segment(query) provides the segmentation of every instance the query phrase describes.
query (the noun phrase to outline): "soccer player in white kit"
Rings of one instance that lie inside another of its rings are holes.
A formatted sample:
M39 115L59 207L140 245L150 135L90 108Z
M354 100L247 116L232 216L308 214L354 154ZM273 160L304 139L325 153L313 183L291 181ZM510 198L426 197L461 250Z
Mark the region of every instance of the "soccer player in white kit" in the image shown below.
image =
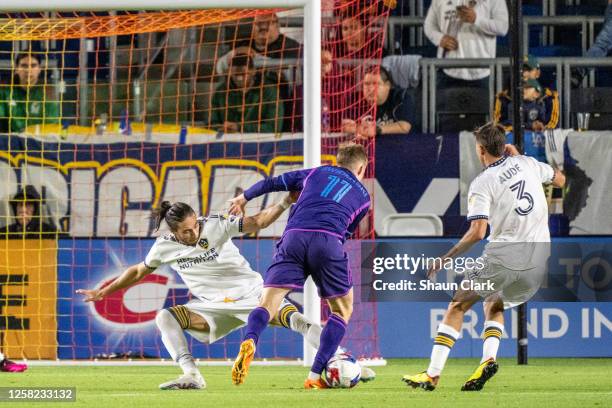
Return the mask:
M465 272L464 280L471 281L466 285L480 289L472 290L458 289L450 303L435 338L429 368L420 374L403 376L403 381L414 388L419 387L431 391L435 388L450 351L459 335L465 312L476 302L483 298L485 316L483 353L480 365L462 387L462 391L479 391L497 371L496 355L503 332L503 311L525 302L533 296L538 289L546 271L545 265L549 254L548 208L542 184L552 183L555 187L564 187L566 177L559 171L530 157L521 155L513 145L506 145L505 131L500 124L488 123L475 131L476 150L484 171L471 182L468 195L468 219L471 223L468 231L456 245L442 257L442 261L451 259L463 253L486 236L487 225L490 225L490 235L482 257L483 263ZM445 262L441 262L429 268L428 277L434 276Z
M190 302L158 311L156 323L161 332L162 340L169 353L183 370L183 375L176 379L160 385L160 389L205 389L206 384L188 348L184 330L201 342L212 343L246 324L249 313L258 306L263 286L263 280L260 274L252 270L248 262L233 243L231 238L246 233L254 233L270 225L294 202L296 197L289 194L280 203L273 205L253 216L238 217L234 216L213 215L199 218L188 204L163 202L160 209L155 211L157 229L163 219L169 225L171 233L158 238L143 262L129 267L109 285L99 289L87 290L80 289L75 292L85 296L85 301L98 301L116 291L127 288L151 273L162 264L168 265L180 275L194 297ZM321 327L308 321L291 302L283 301L274 320L275 323L301 333L314 348L318 347Z

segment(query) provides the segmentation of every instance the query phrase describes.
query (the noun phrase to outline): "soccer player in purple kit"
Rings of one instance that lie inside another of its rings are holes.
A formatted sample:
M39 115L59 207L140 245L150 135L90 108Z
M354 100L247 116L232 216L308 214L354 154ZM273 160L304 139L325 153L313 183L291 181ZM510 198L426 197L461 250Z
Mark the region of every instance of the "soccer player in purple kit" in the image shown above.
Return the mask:
M232 369L232 382L238 386L243 383L248 373L249 366L254 356L258 340L282 300L290 291L302 287L307 277L312 277L322 298L327 300L332 314L321 332L320 345L304 387L308 389L327 388L321 378L321 374L330 358L334 355L345 333L353 308L352 278L347 255L343 247L344 241L355 229L368 211L370 204L370 195L361 182L365 174L368 158L364 147L354 143L340 145L337 156L337 166L326 165L311 169L289 172L277 177L267 178L253 185L242 194L231 200L230 213L242 213L247 202L256 197L274 191L301 191L300 196L291 212L284 232L277 245L271 266L267 270L260 305L250 313L244 337Z

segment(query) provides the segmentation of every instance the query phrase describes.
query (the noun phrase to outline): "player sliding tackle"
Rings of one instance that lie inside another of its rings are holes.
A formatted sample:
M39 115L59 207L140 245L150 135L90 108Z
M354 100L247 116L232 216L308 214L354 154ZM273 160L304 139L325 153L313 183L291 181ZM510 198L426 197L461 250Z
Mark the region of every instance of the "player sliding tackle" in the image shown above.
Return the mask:
M77 293L85 296L85 302L98 301L115 292L129 287L162 265L168 265L179 274L195 299L187 303L159 311L156 317L156 323L161 333L163 343L171 356L182 367L183 375L176 379L160 385L160 389L196 389L205 388L206 384L196 365L188 346L184 331L188 332L197 339L205 343L213 343L244 325L249 314L259 303L263 287L261 275L253 270L230 238L245 233L254 233L272 224L295 200L290 193L279 203L268 208L253 216L236 217L232 216L212 215L206 218L198 217L190 206L180 202L172 204L166 201L161 204L161 208L155 211L157 230L164 220L172 232L158 238L143 262L129 267L109 285L99 289L89 290L78 289ZM309 322L290 302L280 298L277 307L270 313L275 323L300 333L316 348L322 328Z
M485 315L483 353L480 365L462 387L462 391L479 391L498 370L496 356L504 328L504 310L521 304L530 299L538 289L546 272L546 260L550 254L548 222L548 209L542 183L551 183L557 187L564 187L565 177L561 172L530 157L520 155L514 146L505 144L506 136L502 126L494 123L489 123L475 131L477 156L485 169L471 184L468 195L468 219L471 223L468 231L450 251L443 256L442 260L451 259L463 253L485 237L488 223L491 230L483 255L484 262L482 266L466 272L464 279L471 281L481 287L493 286L493 290L471 291L461 289L457 291L449 305L435 338L429 368L423 373L403 376L403 381L412 386L430 390L435 389L450 351L459 335L465 313L480 299L484 299L484 309ZM440 266L436 265L429 270L429 277L433 277L439 270Z
M353 143L339 147L337 158L338 166L323 166L313 169L290 172L258 182L232 201L231 213L242 213L247 202L255 197L274 191L302 191L295 205L266 275L262 299L258 307L250 313L245 336L232 369L232 382L237 385L244 383L260 336L271 320L282 301L291 290L302 287L307 277L312 276L322 298L326 299L331 309L331 315L321 334L319 347L309 375L305 382L305 388L326 388L325 383L321 379L321 374L327 363L336 351L345 333L353 308L352 278L347 256L343 248L344 239L352 233L367 212L370 204L369 194L361 183L367 164L367 156L364 147Z

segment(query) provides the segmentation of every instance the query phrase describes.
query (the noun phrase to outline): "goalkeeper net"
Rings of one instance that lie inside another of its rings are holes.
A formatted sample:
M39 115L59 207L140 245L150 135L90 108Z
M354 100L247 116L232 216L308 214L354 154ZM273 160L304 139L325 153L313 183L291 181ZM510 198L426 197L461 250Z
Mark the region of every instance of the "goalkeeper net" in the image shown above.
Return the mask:
M74 293L77 288L97 288L118 276L125 267L143 261L156 236L149 212L164 200L186 202L203 215L227 209L227 201L261 178L302 168L303 86L303 16L300 10L208 10L181 11L7 13L0 15L0 269L0 348L8 357L33 359L150 358L168 357L153 322L157 310L190 300L188 289L173 270L160 268L132 287L94 304L85 304ZM380 65L387 10L382 1L322 1L322 163L333 163L338 144L353 137L342 133L342 120L375 115L374 107L363 102L360 93L365 70ZM354 316L344 345L359 357L379 357L376 305L359 301L359 242L349 242L357 294ZM286 222L286 215L260 234L234 240L254 269L264 274L274 251L274 238L280 236ZM302 338L286 330L270 329L262 339L258 352L264 358L299 358L302 354ZM210 346L192 340L193 355L199 358L231 358L241 338L240 330ZM251 214L281 198L280 193L250 201L247 211ZM373 238L373 216L367 217L359 227L358 238ZM374 178L374 142L362 139L370 154L369 179ZM290 296L299 305L303 301L300 292Z

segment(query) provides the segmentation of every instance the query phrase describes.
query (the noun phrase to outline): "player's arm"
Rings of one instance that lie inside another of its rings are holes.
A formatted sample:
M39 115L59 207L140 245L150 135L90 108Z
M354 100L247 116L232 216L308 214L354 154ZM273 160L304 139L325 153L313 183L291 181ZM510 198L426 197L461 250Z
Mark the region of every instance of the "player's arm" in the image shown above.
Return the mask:
M143 262L129 267L118 277L111 283L103 288L90 290L83 289L79 289L75 292L85 296L84 302L98 301L111 294L119 290L127 288L139 281L156 269L150 268Z
M280 215L296 201L299 193L293 192L284 197L279 203L275 204L252 216L244 216L242 220L242 232L247 233L254 233L269 226L280 217Z
M558 169L554 169L549 165L545 163L542 163L532 158L531 159L538 171L543 183L549 183L558 188L562 188L565 186L566 178L562 171ZM520 153L514 145L510 144L506 144L505 149L505 154L512 156L520 155Z
M471 221L469 230L464 235L459 242L455 245L445 254L441 258L442 262L435 264L428 272L428 277L432 276L440 270L440 266L444 263L446 259L451 259L467 251L475 244L485 238L488 224L488 219L475 219Z
M563 188L565 186L566 178L564 174L558 169L554 169L554 175L552 179L551 184L555 187L559 188Z
M229 213L234 215L243 214L247 202L254 198L271 192L284 191L301 191L303 187L303 183L311 169L288 172L276 177L269 177L256 183L238 196L230 200L230 206Z

